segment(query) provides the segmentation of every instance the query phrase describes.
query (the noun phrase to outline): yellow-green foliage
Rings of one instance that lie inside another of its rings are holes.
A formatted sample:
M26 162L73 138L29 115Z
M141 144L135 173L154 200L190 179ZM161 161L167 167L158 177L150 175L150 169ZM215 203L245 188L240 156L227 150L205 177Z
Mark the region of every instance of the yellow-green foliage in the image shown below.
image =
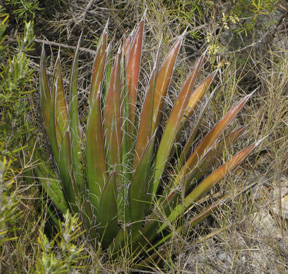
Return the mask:
M36 268L34 273L40 274L65 273L70 273L74 269L78 269L82 267L77 263L85 258L84 253L84 244L79 245L79 237L85 232L80 232L81 225L77 216L72 216L68 211L64 216L64 222L59 221L58 232L56 236L52 240L48 240L47 236L40 229L39 232L38 243L41 248L41 252L38 256L36 262Z
M33 71L29 66L29 61L26 54L32 50L33 40L33 27L32 23L25 23L24 34L17 36L18 49L14 54L14 48L9 48L7 54L7 45L5 45L5 34L6 24L8 17L2 16L6 19L2 20L0 35L2 32L0 51L6 54L1 54L0 58L2 64L0 70L0 83L1 87L0 100L0 107L1 111L0 116L0 126L1 130L0 141L0 157L6 156L13 160L19 155L19 151L24 150L27 145L27 141L31 132L33 131L31 120L28 115L31 105L29 102L30 94L32 93L31 84Z
M0 233L0 243L17 238L11 233L18 229L13 226L21 215L17 206L21 198L16 192L15 186L17 178L19 178L19 174L22 170L20 159L20 155L25 157L25 155L28 151L27 141L33 129L32 124L28 118L28 114L31 107L28 103L31 91L31 83L33 70L29 66L29 61L26 54L32 49L33 39L33 31L31 23L25 23L24 35L17 35L17 48L15 49L7 44L6 28L8 23L8 15L1 10L0 15L2 21L0 24L0 61L1 65L0 70L0 142Z

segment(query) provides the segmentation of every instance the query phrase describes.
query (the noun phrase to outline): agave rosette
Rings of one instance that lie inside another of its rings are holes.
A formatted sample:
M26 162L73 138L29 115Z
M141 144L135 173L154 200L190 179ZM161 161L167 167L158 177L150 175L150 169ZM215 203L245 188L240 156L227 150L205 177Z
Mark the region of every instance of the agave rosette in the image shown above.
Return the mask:
M198 62L188 76L182 88L161 134L156 134L158 128L165 99L172 77L175 64L184 36L178 37L160 67L159 63L159 51L145 93L144 104L137 106L139 74L141 66L141 56L144 31L144 20L142 20L133 34L125 41L112 62L107 59L111 49L108 43L108 27L106 26L101 37L93 66L87 123L84 134L79 121L77 83L79 41L76 49L71 71L69 94L67 99L64 90L59 56L56 62L51 88L49 88L45 64L44 48L41 55L40 74L40 91L43 116L60 180L54 179L48 182L46 178L48 168L39 168L35 171L42 180L43 186L58 209L64 212L68 209L81 215L90 237L114 255L126 246L132 252L141 252L159 244L172 236L168 229L168 223L174 223L181 230L181 222L177 222L194 204L229 172L239 164L260 142L254 143L236 155L209 175L210 166L221 154L224 147L229 147L244 132L244 127L233 131L223 139L218 141L225 129L249 99L250 94L233 106L204 138L193 151L192 147L208 104L214 91L198 116L187 140L182 149L176 152L174 144L179 141L181 130L185 129L190 117L194 115L195 109L209 87L217 71L213 72L196 87L195 82L204 59L205 53L200 57ZM222 203L218 201L190 221L192 227ZM165 216L166 222L162 222L159 214Z

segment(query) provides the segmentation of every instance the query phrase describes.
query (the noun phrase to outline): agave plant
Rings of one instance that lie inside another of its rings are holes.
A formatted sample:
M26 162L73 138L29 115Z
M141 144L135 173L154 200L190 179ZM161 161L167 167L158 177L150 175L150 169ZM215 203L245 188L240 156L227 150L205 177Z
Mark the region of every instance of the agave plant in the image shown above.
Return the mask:
M112 61L107 26L105 28L99 42L93 67L87 121L85 129L80 124L78 108L77 76L77 67L80 38L77 45L72 65L69 92L67 99L64 91L59 55L55 65L53 80L49 88L43 47L40 66L40 95L44 121L57 169L57 173L48 167L38 167L35 171L55 206L63 213L68 210L80 214L89 236L97 246L109 250L109 254L113 257L117 256L123 248L134 254L139 254L144 251L151 256L149 252L171 238L172 234L169 230L170 223L180 232L184 223L179 221L195 204L206 193L228 173L240 163L260 142L252 144L211 173L211 166L221 155L225 147L229 147L244 131L244 127L236 129L222 139L223 131L245 104L251 95L247 96L234 105L195 148L195 141L206 109L215 91L213 91L194 123L189 136L182 147L176 146L181 137L181 133L192 120L195 110L214 78L216 70L195 87L196 79L205 57L205 52L188 76L169 115L167 122L163 125L163 130L159 130L161 115L177 57L185 34L178 37L160 67L159 63L160 47L146 90L143 104L139 104L139 78L144 30L144 20L142 20L132 35L127 38ZM192 228L207 216L227 199L227 195L187 222ZM59 181L55 175L59 173Z

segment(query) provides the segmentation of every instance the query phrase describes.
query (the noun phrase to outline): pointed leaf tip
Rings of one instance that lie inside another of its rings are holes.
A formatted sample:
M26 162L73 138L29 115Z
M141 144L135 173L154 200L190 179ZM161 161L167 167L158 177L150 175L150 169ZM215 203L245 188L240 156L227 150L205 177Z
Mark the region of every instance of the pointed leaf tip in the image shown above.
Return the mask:
M259 146L270 134L268 134L261 139L255 142L255 147Z
M148 8L146 8L144 12L141 20L144 20L145 19L147 14Z
M109 19L110 18L108 18L104 28L104 31L102 32L107 32L108 31Z
M41 59L45 58L45 45L43 42L41 53Z
M181 35L183 37L185 37L187 35L189 26L188 25Z
M249 98L252 97L257 90L260 89L260 86L256 88L256 89L246 96L247 97Z

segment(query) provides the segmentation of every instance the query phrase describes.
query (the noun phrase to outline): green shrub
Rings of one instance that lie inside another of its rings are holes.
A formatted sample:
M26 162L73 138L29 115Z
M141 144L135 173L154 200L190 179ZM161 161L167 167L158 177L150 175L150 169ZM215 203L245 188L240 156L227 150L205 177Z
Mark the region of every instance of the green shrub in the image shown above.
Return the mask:
M17 36L17 48L13 48L13 46L6 41L7 36L5 35L8 22L8 15L1 10L0 15L2 19L0 26L0 64L1 62L0 72L0 152L0 244L9 239L15 239L14 233L17 229L15 224L19 219L21 213L18 208L18 204L21 199L15 186L20 175L26 167L24 157L28 155L30 148L26 142L33 131L32 123L29 118L29 112L31 108L29 100L32 92L31 85L33 71L29 66L29 61L26 54L31 51L33 43L33 27L32 23L25 23L24 34ZM13 236L9 236L9 231L11 232Z

